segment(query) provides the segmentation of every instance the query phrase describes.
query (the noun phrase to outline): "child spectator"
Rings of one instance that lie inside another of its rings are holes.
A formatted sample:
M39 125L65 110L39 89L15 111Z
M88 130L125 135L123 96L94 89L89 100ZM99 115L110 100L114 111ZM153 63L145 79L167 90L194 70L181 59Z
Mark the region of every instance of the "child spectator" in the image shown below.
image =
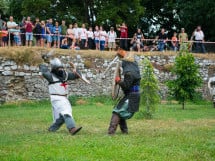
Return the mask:
M92 30L92 27L89 27L89 30L87 32L88 46L89 49L94 49L94 43L93 38L94 40L94 34Z
M82 28L80 30L80 48L83 49L87 47L87 31L85 27L85 24L82 24Z
M100 48L99 42L100 38L99 40L100 34L99 27L97 26L95 26L94 36L95 40L96 51L97 50L101 49Z
M44 47L46 38L46 28L45 21L41 21L41 35L42 33L41 38L41 47Z
M99 34L100 38L99 36L100 49L102 52L105 48L105 44L107 35L106 31L104 31L102 26L100 26L100 30Z
M68 29L67 30L67 35L68 43L68 47L69 45L71 49L73 49L75 45L76 39L75 38L73 26L74 25L70 24Z
M34 31L36 40L36 44L37 46L41 46L41 40L42 34L41 36L42 32L42 28L41 24L39 20L39 18L36 18L35 26Z
M60 27L58 22L56 20L55 25L53 28L53 32L54 36L53 35L54 44L54 48L57 48L55 47L59 48L60 46L60 41L61 27Z
M33 36L33 32L32 32L34 27L31 21L30 17L27 17L27 20L25 24L26 36L26 46L32 46Z
M1 29L2 35L1 33L2 39L2 45L1 43L2 47L6 47L8 43L8 31L6 29L6 23L4 23L2 27L2 31Z
M78 24L76 23L74 23L73 31L74 33L75 41L76 45L79 45L79 41L80 39L79 40L80 36L79 38L80 33L80 29L78 28Z
M178 49L178 43L177 34L178 33L174 32L173 37L171 39L171 43L172 49L176 52Z
M178 37L179 39L180 50L187 50L187 46L188 46L187 42L188 40L188 36L186 32L185 34L185 29L183 28L181 28L181 34L180 32Z
M110 30L107 35L108 37L108 45L109 51L111 51L115 49L116 47L115 39L117 38L116 32L114 31L114 27L111 27Z
M15 29L14 30L13 35L14 33L14 38L15 46L20 46L21 44L20 30L20 28L18 27Z

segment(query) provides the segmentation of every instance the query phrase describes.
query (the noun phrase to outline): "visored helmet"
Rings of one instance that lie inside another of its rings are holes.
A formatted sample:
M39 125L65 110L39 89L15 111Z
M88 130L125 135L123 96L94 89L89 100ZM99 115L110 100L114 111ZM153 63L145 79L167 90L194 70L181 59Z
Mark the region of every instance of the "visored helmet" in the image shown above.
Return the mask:
M50 61L52 71L53 70L54 70L61 67L63 68L63 65L61 61L59 60L61 59L55 58Z

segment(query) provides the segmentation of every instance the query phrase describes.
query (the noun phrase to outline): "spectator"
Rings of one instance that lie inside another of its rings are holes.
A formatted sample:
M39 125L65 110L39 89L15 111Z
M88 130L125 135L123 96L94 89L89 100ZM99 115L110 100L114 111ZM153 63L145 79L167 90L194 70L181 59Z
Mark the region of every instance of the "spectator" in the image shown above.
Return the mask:
M60 41L61 27L60 28L59 24L57 20L55 23L55 27L54 25L53 30L54 37L53 35L54 44L54 48L57 48L55 47L60 48Z
M175 50L175 53L178 49L178 43L177 34L178 33L174 32L172 37L171 40L171 46L174 52Z
M85 25L86 24L82 24L82 28L80 30L79 36L80 34L79 38L80 37L79 41L80 39L80 48L83 49L87 47L87 31Z
M61 47L59 48L64 49L69 49L70 47L68 44L68 40L66 36L65 36L63 40L62 38Z
M8 31L6 29L6 22L4 22L2 28L1 33L2 31L2 36L1 34L2 38L2 42L1 46L4 47L6 47L8 42Z
M206 53L205 47L203 43L204 41L204 34L202 30L201 31L201 26L197 26L197 27L193 33L194 38L195 36L195 41L197 41L195 44L195 52L200 53L198 52L202 53Z
M165 44L168 39L166 32L165 34L165 30L166 29L162 28L160 33L158 35L158 50L160 51L164 51Z
M186 33L184 28L181 28L181 33L179 33L179 36L177 37L179 37L180 51L183 50L187 50L188 49L188 45L187 40L188 42L188 37L187 33Z
M26 46L32 46L33 36L33 32L32 32L34 27L29 16L28 15L25 25L26 35L25 33L26 37Z
M99 28L96 24L94 34L95 42L96 50L99 50L100 48L100 42L99 44L100 38L99 40L100 34Z
M13 16L11 16L10 15L9 20L7 23L8 33L8 37L9 43L13 46L14 36L13 33L15 29L16 31L16 27L19 25L17 24L13 21Z
M79 41L80 29L78 28L78 24L76 23L74 23L73 31L74 33L75 41L76 45L79 45Z
M20 32L21 44L23 46L25 46L26 42L26 39L25 32L26 34L25 25L26 18L24 16L23 18L20 24L19 23L20 28Z
M41 46L42 31L42 28L39 18L36 18L35 26L34 31L36 40L36 44L37 46Z
M69 42L67 42L71 49L73 49L75 46L75 41L76 41L74 32L73 27L72 23L71 25L70 23L68 30L67 28L67 33L68 39L67 37L68 41Z
M100 30L99 34L100 38L99 36L100 49L102 52L105 48L105 44L107 35L106 31L104 31L102 26L100 26Z
M120 31L120 48L125 49L123 50L127 50L127 43L128 33L128 29L125 23L121 23L123 24L121 26L117 26L117 30Z
M50 18L47 23L46 26L46 33L47 47L50 48L51 48L52 43L52 39L53 27L53 23L52 25L53 21L52 18Z
M67 30L66 21L64 20L62 20L62 24L60 26L62 31L61 32L62 35L60 37L60 41L61 43L63 39L66 38Z
M44 47L45 46L46 34L46 28L45 21L41 21L41 47Z
M88 46L89 49L94 49L94 43L93 38L94 40L94 34L92 30L92 27L89 27L89 30L87 32Z
M143 42L144 38L143 33L142 33L140 28L138 28L136 33L134 34L133 41L132 40L133 45L132 49L139 52L142 51L144 47Z
M1 13L0 16L0 29L1 31L4 24L4 22L1 17Z
M21 46L21 41L20 32L20 28L18 25L15 30L14 28L14 30L13 35L14 33L14 38L15 46Z
M111 27L110 30L107 35L108 37L108 45L109 51L111 51L115 49L116 47L115 39L117 38L116 32L114 31L114 27Z

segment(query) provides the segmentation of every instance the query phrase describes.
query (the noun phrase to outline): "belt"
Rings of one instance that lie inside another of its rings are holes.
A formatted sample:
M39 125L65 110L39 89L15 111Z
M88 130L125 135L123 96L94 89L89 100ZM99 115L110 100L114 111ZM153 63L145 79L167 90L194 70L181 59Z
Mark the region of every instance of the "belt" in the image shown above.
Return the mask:
M62 96L67 97L67 94L63 95L57 94L52 94L50 95Z
M138 85L133 86L131 88L131 92L139 92L140 88L140 86Z

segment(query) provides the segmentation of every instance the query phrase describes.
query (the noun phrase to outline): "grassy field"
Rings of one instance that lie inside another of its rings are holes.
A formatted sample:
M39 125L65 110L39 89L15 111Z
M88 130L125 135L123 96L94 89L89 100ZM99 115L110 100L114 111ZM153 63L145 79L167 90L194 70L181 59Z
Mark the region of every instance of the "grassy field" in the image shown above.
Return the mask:
M118 128L116 136L107 136L107 130L113 104L109 99L105 98L86 99L77 100L77 105L73 106L73 112L77 125L83 125L82 131L75 136L69 135L65 125L56 133L51 133L47 131L48 126L51 124L52 120L50 103L48 101L21 103L7 104L0 106L0 161L19 161L23 160L28 161L80 161L151 161L210 161L215 160L215 110L210 103L194 104L188 104L185 110L181 110L181 106L177 104L160 104L152 120L137 119L138 114L128 121L129 131L129 135L122 135Z

